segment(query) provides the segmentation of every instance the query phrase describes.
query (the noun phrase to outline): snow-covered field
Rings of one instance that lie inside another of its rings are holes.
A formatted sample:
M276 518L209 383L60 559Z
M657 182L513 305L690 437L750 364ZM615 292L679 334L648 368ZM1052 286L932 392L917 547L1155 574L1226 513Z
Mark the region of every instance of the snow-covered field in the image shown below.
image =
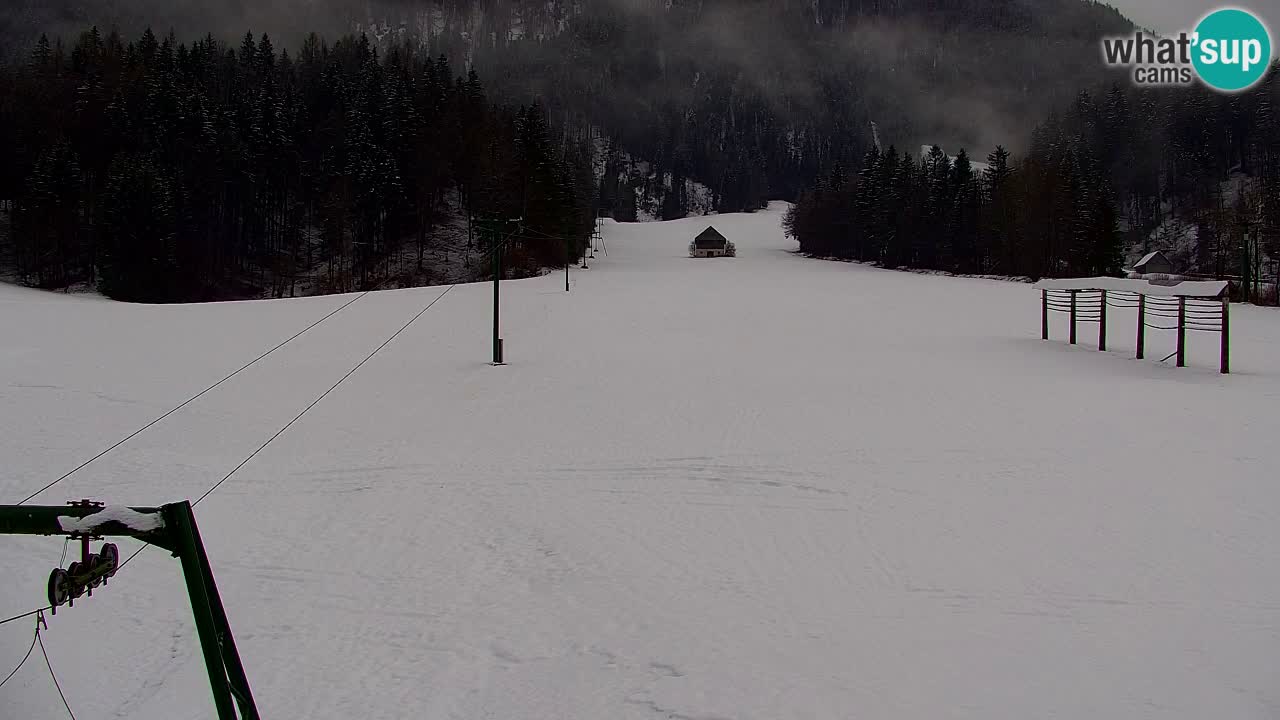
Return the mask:
M780 718L1254 718L1280 715L1280 461L1280 312L1235 306L1233 376L1216 374L1216 337L1192 336L1191 369L1132 359L1131 319L1113 317L1110 353L1039 340L1039 294L1026 284L913 275L793 256L771 212L606 228L607 255L576 271L570 295L557 274L504 284L505 367L489 366L491 285L459 286L196 509L263 718L775 719ZM0 291L0 503L21 498L346 301L343 297L166 307L137 306L2 287ZM36 500L50 505L84 497L140 506L196 498L445 288L373 293ZM152 547L106 587L51 619L45 645L79 720L211 718L214 713L177 561ZM39 606L61 539L0 537L0 618ZM0 692L0 718L22 720L66 717L39 653ZM689 260L686 245L710 220L738 245L737 259ZM31 641L30 620L0 625L0 675L15 666ZM1147 356L1164 357L1173 338L1152 332Z

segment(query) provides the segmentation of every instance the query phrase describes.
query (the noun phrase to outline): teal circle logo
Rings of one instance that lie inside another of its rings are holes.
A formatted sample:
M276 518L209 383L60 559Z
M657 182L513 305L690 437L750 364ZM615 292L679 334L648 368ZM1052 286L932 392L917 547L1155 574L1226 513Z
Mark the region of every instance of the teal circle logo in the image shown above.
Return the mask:
M1236 92L1248 89L1261 80L1270 68L1272 56L1272 46L1269 32L1261 20L1247 11L1231 8L1218 10L1206 16L1197 26L1192 49L1194 67L1202 80L1212 88L1226 92Z

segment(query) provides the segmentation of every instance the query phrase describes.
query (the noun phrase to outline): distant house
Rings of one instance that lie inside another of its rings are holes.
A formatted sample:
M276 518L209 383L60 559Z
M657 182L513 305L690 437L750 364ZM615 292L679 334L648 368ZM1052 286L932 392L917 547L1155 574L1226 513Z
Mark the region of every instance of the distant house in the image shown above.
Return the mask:
M1161 251L1156 251L1148 254L1138 261L1133 267L1131 271L1133 274L1144 275L1163 275L1172 274L1176 271L1173 264Z
M736 253L735 245L713 227L709 227L696 237L689 247L690 257L734 257Z

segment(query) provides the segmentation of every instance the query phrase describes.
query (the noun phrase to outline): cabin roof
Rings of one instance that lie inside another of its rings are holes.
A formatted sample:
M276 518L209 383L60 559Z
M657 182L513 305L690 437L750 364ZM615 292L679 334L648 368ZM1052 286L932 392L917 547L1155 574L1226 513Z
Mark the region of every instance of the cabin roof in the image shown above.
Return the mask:
M1139 260L1135 265L1135 267L1141 266L1146 264L1158 257L1167 260L1160 251L1154 251L1149 253Z
M713 227L708 227L694 239L695 247L700 248L723 248L728 242L727 238Z

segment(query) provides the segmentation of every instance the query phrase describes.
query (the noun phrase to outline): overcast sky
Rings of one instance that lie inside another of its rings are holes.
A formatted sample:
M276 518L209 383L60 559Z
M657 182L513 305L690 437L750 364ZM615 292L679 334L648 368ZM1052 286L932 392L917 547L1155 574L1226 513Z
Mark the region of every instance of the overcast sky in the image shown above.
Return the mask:
M1280 35L1280 0L1242 0L1238 2L1207 0L1105 0L1110 4L1119 9L1137 24L1167 33L1193 29L1194 23L1211 10L1220 7L1239 7L1251 10L1260 15L1271 31L1274 42L1280 39L1273 36Z

